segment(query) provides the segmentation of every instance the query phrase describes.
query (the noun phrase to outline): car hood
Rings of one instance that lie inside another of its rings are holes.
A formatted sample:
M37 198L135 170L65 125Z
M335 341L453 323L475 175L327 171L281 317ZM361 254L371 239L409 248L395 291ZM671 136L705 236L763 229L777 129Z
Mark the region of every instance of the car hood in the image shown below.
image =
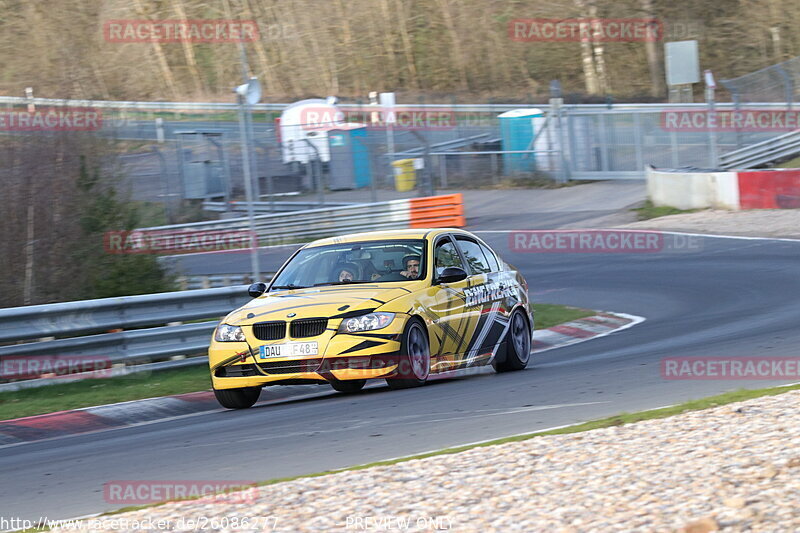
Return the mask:
M268 320L285 320L289 318L327 317L332 318L343 318L371 311L394 299L413 291L417 282L403 282L339 286L324 286L274 292L255 299L229 314L224 321L233 325L247 325ZM288 317L292 313L296 313L295 317Z

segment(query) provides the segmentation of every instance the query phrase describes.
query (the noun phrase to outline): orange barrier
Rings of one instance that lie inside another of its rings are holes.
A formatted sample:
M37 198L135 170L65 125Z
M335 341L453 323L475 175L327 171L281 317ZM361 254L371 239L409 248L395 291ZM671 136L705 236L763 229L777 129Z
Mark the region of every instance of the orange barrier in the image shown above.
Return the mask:
M462 227L466 225L463 204L463 194L444 195L409 199L410 207L410 228L447 227Z

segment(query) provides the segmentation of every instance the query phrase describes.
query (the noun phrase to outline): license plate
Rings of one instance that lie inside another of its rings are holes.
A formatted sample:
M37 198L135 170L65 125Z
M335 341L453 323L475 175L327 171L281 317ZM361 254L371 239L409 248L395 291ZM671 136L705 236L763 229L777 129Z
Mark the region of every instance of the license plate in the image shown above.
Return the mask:
M292 342L286 343L265 345L259 346L259 355L261 359L277 357L300 357L318 355L318 342Z

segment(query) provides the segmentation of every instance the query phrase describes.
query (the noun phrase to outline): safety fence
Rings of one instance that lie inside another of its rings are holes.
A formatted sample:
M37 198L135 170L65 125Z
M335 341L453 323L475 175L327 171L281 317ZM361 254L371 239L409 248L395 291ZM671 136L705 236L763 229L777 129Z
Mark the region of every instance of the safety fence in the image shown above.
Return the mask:
M720 83L729 91L734 102L740 107L754 102L780 102L791 109L800 97L800 56L785 61L736 78L721 80Z
M520 172L512 157L497 155L515 149L503 130L501 115L512 110L536 108L545 116L554 114L549 104L515 103L463 104L453 102L396 104L397 113L444 113L448 119L441 123L424 123L406 128L367 127L364 136L331 133L321 152L312 157L316 163L305 165L287 161L286 144L275 121L289 103L268 103L252 105L252 152L255 193L260 198L292 192L323 193L330 191L374 187L380 190L395 188L392 160L429 155L428 167L436 186L483 187ZM0 97L0 107L21 112L31 106L36 109L60 108L94 109L102 113L102 127L92 133L120 140L152 143L132 152L128 145L116 162L131 188L134 199L165 202L171 199L233 199L243 195L241 142L235 103L102 101L12 97ZM530 168L544 176L557 177L566 172L572 179L599 179L644 178L643 166L709 166L710 135L692 128L668 128L664 120L666 113L704 111L707 104L566 104L561 107L558 128L552 121L548 127L554 130L547 143L519 147L539 152L530 156ZM776 131L741 131L720 133L717 140L720 154L776 136ZM336 105L346 114L369 115L373 107L357 103L341 103ZM787 106L779 102L747 103L765 108ZM734 103L717 103L718 111L737 108ZM351 178L355 171L369 177L362 180ZM780 67L788 72L796 62Z
M39 305L0 309L0 342L6 343L0 347L0 381L34 379L47 369L52 374L60 370L94 371L145 364L152 370L174 366L174 358L201 356L179 364L202 364L207 360L204 356L218 320L229 312L249 301L247 286L237 286ZM76 372L66 372L58 378L75 377Z
M295 211L288 217L284 214L262 214L254 217L254 225L251 229L247 217L164 226L141 228L136 232L158 234L166 232L173 234L177 232L200 233L218 230L252 232L261 246L306 241L319 238L363 231L431 227L461 227L466 225L462 194L425 197Z

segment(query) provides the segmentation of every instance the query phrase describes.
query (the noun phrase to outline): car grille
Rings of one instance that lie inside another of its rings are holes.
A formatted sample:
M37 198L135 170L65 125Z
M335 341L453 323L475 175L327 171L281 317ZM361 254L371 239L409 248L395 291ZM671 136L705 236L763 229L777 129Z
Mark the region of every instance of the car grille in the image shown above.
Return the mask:
M265 322L255 323L253 326L253 335L260 340L278 340L283 339L286 335L286 321L272 321L270 322Z
M290 337L295 338L312 337L320 335L324 332L327 326L328 318L314 318L312 319L303 319L293 321L290 326Z
M216 369L215 373L216 377L251 377L259 375L252 364L243 364L239 365L233 365Z
M270 374L284 374L300 372L315 372L321 365L322 359L304 359L306 360L290 361L280 361L260 362L259 365L264 371Z
M323 359L312 359L289 361L277 361L259 362L259 367L265 372L269 374L284 374L302 372L316 372L320 367ZM252 364L238 364L216 369L215 374L218 377L253 377L261 375Z

